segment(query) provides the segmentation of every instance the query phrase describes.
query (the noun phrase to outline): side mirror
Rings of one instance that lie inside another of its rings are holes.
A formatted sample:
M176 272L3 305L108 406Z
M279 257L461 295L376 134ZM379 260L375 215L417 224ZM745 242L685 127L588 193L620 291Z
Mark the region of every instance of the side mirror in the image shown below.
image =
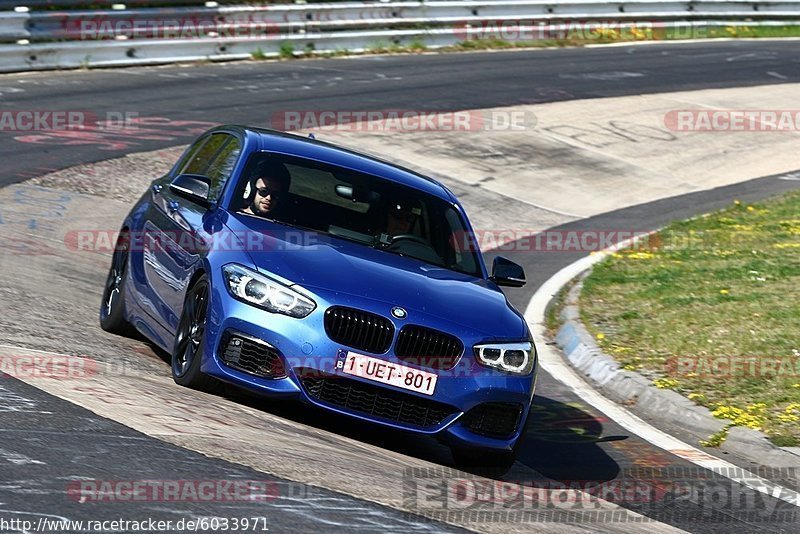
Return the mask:
M179 174L170 184L170 190L177 195L196 203L206 208L210 207L211 204L208 198L210 190L210 179L206 176L194 174Z
M493 261L492 274L489 279L493 281L499 286L518 287L524 286L526 282L525 274L523 268L519 265L503 257L496 256Z

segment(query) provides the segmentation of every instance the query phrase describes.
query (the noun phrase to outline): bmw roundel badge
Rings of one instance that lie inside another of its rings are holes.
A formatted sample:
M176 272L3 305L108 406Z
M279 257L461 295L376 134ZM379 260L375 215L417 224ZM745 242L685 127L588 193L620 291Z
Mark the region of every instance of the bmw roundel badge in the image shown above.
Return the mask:
M397 306L392 308L391 312L394 317L398 319L404 319L407 317L407 313L405 309L401 307Z

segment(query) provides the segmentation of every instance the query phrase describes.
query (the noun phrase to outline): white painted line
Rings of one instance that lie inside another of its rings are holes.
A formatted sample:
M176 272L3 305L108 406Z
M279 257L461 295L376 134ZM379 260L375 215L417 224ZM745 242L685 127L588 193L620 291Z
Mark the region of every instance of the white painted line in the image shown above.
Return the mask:
M784 487L726 461L713 456L654 427L619 405L603 396L592 387L562 358L557 348L541 343L538 347L540 366L555 379L568 387L582 399L627 430L656 446L678 457L761 493L800 507L800 493ZM525 311L525 318L535 337L541 340L546 337L545 314L546 306L562 287L575 277L613 252L631 245L644 236L639 236L598 253L587 256L561 269L543 284L532 297Z
M22 454L0 448L0 459L6 460L8 462L17 465L26 465L30 464L41 465L46 465L46 463L38 460L36 460Z
M766 74L775 78L784 80L788 79L788 77L777 72L773 71L767 71Z

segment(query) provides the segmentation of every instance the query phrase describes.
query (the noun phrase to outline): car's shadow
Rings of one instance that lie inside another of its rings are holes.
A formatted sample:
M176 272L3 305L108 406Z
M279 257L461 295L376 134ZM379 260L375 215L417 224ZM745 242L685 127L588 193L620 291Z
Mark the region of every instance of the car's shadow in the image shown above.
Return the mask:
M608 481L617 477L620 467L597 443L626 437L603 437L603 423L583 410L556 400L537 395L534 399L523 445L518 456L518 462L535 471L515 469L504 475L477 467L473 469L477 474L502 479L512 479L517 482L553 480L566 483L576 480ZM390 429L374 424L343 416L296 401L266 399L231 385L221 384L216 394L249 407L280 417L447 467L454 467L453 459L448 448L433 438ZM169 354L151 346L156 354L168 364L170 360Z

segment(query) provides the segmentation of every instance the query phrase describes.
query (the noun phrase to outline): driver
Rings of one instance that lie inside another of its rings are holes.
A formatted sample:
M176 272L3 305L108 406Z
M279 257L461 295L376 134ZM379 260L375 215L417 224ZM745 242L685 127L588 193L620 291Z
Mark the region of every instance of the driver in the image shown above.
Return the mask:
M272 216L276 208L289 189L291 179L288 170L278 161L260 165L252 174L248 187L248 203L240 212L265 217Z
M411 203L407 201L398 201L390 204L388 208L386 222L386 235L393 236L411 233L412 230L421 212L421 208L413 207Z

